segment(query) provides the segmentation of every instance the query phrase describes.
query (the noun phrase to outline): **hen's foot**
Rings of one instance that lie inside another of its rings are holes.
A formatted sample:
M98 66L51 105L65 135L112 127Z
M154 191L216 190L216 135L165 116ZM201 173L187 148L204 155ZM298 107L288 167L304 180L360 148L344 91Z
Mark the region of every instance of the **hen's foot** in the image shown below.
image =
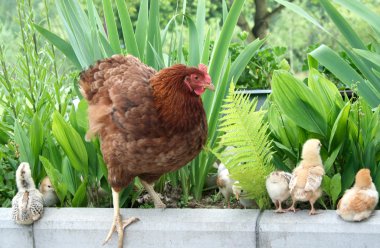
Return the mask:
M141 182L144 187L151 197L154 203L155 207L155 208L159 208L164 209L166 208L166 206L162 201L158 193L156 192L155 191L153 185L148 183L145 181L140 179Z
M125 228L129 225L139 220L138 218L134 217L129 218L125 220L122 220L121 215L117 215L114 219L110 230L104 242L103 241L103 245L107 243L111 237L116 228L116 230L118 234L118 248L122 248L123 246L124 228Z

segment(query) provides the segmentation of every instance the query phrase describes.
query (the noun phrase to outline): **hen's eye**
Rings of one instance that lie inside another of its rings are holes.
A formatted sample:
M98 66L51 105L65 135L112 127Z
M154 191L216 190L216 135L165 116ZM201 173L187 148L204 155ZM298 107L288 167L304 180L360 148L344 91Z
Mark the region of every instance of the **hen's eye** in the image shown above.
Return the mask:
M198 80L198 76L195 76L195 80Z

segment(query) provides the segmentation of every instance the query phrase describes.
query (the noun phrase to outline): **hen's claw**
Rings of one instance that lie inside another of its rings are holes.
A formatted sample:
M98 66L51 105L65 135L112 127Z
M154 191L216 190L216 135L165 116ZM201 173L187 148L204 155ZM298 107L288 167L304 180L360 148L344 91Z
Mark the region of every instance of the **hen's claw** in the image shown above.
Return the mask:
M111 228L103 244L104 245L108 242L112 235L115 230L115 228L118 234L118 247L121 248L123 247L123 244L124 230L127 226L137 221L139 221L139 219L135 217L131 217L125 220L122 220L120 215L117 215L116 218L114 218Z

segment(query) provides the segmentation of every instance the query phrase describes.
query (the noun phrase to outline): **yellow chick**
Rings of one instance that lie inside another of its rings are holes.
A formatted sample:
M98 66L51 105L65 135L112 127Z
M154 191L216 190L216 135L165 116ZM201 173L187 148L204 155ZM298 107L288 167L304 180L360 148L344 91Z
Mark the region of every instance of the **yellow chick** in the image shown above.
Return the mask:
M293 174L282 171L274 171L267 177L266 182L266 188L269 195L273 203L275 204L276 208L275 212L278 213L284 213L285 211L282 207L282 202L288 199L290 195L289 187L289 183L292 177L292 175Z
M292 200L292 206L286 210L296 212L295 206L298 200L303 202L309 201L311 208L309 215L317 214L314 205L316 201L322 194L321 184L323 176L325 173L324 169L320 155L321 143L318 139L309 139L304 143L302 150L302 159L300 163L294 170L292 174L292 179L290 180L289 187Z
M227 207L230 208L230 197L232 193L232 186L234 182L234 180L230 178L230 175L228 170L223 163L220 163L219 166L216 162L214 165L214 167L218 169L216 183L219 189L219 192L221 192L227 202Z
M35 184L32 177L30 167L28 163L24 162L19 165L19 166L16 172L16 180L18 192L12 200L12 219L18 224L22 224L27 225L31 224L36 221L42 216L43 210L43 201L42 194L36 189Z
M343 219L347 221L360 221L369 217L376 206L378 202L378 198L379 196L375 186L372 180L369 169L360 169L356 175L355 182L354 186L351 189L347 190L339 202L336 212Z
M46 176L42 181L40 185L39 189L43 196L44 206L47 207L55 206L58 202L59 200L56 193L54 188L48 176Z

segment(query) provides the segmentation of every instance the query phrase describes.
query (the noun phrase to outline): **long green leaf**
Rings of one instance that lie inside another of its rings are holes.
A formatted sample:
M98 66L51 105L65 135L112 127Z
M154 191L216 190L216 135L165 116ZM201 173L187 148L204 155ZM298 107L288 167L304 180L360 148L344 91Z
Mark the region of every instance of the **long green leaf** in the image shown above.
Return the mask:
M200 60L200 51L198 39L198 32L194 22L193 21L190 17L186 16L186 20L188 24L189 34L189 59L188 64L191 66L196 66L199 64Z
M320 0L321 4L340 31L353 48L365 49L365 45L364 44L355 31L351 26L343 17L337 9L327 0Z
M140 8L136 25L135 36L138 47L141 61L145 61L144 56L145 58L145 49L147 41L148 20L148 0L142 0L140 4Z
M128 53L133 55L137 57L141 57L140 56L135 36L131 20L128 11L127 6L125 1L121 0L116 0L120 21L121 23L123 36L125 45Z
M378 30L379 33L380 31L380 15L374 12L369 9L361 2L354 0L333 0L336 2L344 6L351 11L359 16L363 19L374 28Z
M46 29L36 24L34 24L34 26L39 33L44 36L47 40L61 51L76 67L77 69L81 69L81 66L71 45L53 33Z
M108 37L112 48L115 53L120 54L121 52L119 37L116 24L115 16L113 12L112 5L110 0L103 0L103 6L106 23L107 27Z
M159 36L159 32L156 31L159 30L159 1L151 1L150 3L148 33L148 38L147 42L154 46L155 51L159 53L161 48L156 47L155 40ZM146 63L150 66L157 69L157 65L155 55L153 50L152 47L148 46L147 48L146 55Z

